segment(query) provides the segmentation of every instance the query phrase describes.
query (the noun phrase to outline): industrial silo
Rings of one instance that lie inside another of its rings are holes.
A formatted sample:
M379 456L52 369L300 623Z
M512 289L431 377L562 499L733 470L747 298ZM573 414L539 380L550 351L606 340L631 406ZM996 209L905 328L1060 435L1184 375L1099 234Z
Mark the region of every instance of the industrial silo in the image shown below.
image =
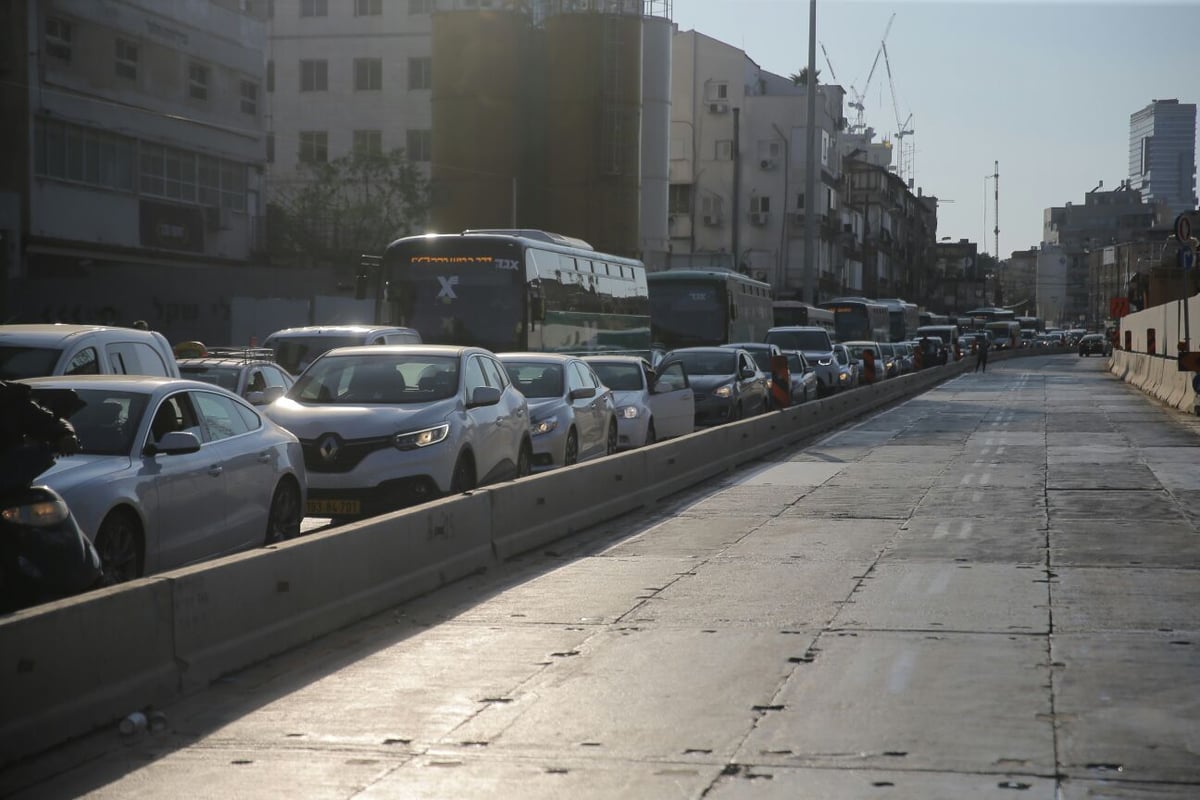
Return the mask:
M546 75L545 143L546 227L561 233L585 239L600 250L626 255L639 255L642 58L642 14L622 13L620 4L612 14L597 10L590 4L580 4L581 10L560 10L544 19L546 62L550 67Z
M528 82L524 80L532 31L528 14L510 10L482 9L438 12L433 15L432 128L432 229L443 232L482 227L509 227L520 221L514 217L514 204L522 169L526 113L522 111L529 98Z
M650 267L666 267L670 242L668 213L670 176L671 75L673 26L668 17L647 15L643 23L641 154L641 192L640 247L643 259Z

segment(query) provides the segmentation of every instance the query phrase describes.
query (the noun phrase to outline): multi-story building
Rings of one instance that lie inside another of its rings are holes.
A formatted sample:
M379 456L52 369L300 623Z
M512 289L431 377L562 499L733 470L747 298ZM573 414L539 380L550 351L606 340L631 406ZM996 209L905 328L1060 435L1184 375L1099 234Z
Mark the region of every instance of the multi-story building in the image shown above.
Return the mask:
M1018 315L1033 316L1036 308L1038 248L1033 247L1028 249L1012 252L1010 258L1001 263L998 279L1004 306L1014 309Z
M1180 103L1177 99L1157 100L1130 116L1129 184L1149 203L1164 203L1171 216L1197 209L1196 178L1196 105Z
M6 232L4 317L10 320L126 323L141 317L160 327L224 313L195 292L199 270L249 263L261 244L265 37L265 2L214 0L165 4L148 0L12 0L0 6L0 71L7 76L0 89L4 109L0 145L6 156L0 169L0 229Z
M979 267L978 244L964 238L956 242L937 242L935 246L935 265L928 293L927 305L931 310L952 316L986 304L987 300L985 293L987 278Z

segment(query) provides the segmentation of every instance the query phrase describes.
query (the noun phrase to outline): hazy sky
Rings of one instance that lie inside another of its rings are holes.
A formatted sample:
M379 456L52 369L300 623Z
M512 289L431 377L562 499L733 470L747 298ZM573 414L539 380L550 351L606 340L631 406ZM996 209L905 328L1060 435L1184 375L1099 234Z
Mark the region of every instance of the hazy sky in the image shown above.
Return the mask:
M938 237L969 238L993 254L994 242L993 162L999 160L1000 255L1035 245L1041 240L1043 209L1078 202L1102 180L1106 190L1128 177L1129 116L1155 99L1200 100L1200 0L1162 3L1072 1L1049 4L1031 0L879 3L862 0L817 0L817 39L826 49L837 80L817 45L819 79L866 91L864 122L881 134L899 130L883 58L868 86L864 86L890 16L896 13L886 43L902 122L911 112L916 185L946 201L939 209ZM786 76L808 65L808 0L673 0L673 17L681 30L694 30L743 49L760 67ZM851 123L857 112L847 107Z

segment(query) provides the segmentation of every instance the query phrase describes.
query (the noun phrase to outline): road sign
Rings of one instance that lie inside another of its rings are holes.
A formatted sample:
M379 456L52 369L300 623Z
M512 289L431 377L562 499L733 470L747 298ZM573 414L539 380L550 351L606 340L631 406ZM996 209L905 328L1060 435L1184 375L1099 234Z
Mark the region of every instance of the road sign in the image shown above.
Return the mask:
M1179 214L1176 218L1174 225L1174 232L1177 239L1180 243L1187 242L1191 237L1191 222L1190 217L1186 214Z

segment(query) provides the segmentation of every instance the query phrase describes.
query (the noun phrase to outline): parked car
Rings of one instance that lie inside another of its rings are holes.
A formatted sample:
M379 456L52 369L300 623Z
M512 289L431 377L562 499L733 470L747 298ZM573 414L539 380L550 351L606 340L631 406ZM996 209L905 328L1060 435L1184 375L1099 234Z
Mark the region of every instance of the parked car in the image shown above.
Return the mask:
M61 375L114 374L146 375L178 378L180 374L172 348L163 335L155 331L109 326L53 324L13 324L0 326L0 379L6 380Z
M752 356L745 350L720 347L680 348L668 353L660 364L660 370L675 362L682 363L694 391L695 413L695 424L699 426L718 424L763 413L768 410L768 394Z
M833 342L828 330L818 326L780 326L769 328L764 341L778 346L783 350L796 350L802 352L817 372L819 393L823 396L843 389L833 353Z
M589 459L614 453L618 450L619 436L615 402L611 390L603 384L589 365L578 357L544 353L503 353L498 356L513 384L528 400L533 452L532 469L538 471L572 465Z
M782 353L788 360L791 402L793 405L807 402L818 397L818 379L815 371L801 352L789 350Z
M263 343L264 347L273 352L273 360L294 376L298 376L309 364L322 354L334 348L367 345L421 344L422 340L418 332L410 328L386 327L366 325L327 325L290 328L277 331L269 335Z
M98 551L107 582L119 582L299 535L307 483L300 442L236 395L204 382L143 376L74 376L28 379L36 397L52 397L56 391L71 389L84 404L68 416L80 441L81 453L60 459L38 479L58 491Z
M848 350L844 344L838 343L833 345L833 351L838 374L837 385L839 390L854 388L861 384L861 364L858 360L850 358Z
M368 516L448 494L456 494L490 482L529 474L532 454L527 403L493 353L481 348L426 345L378 345L334 349L316 358L283 398L264 408L267 415L299 437L309 478L308 515L341 519Z
M182 377L214 384L241 396L253 405L266 405L282 397L296 380L276 364L265 359L265 354L251 350L240 353L236 351L210 351L210 356L205 358L179 359L178 364Z
M695 407L694 396L685 368L681 362L673 363L655 371L645 359L627 356L589 356L584 358L593 369L601 381L612 390L617 411L619 448L637 447L692 432L694 428Z
M1102 334L1086 334L1079 341L1078 346L1078 350L1080 357L1088 356L1094 354L1105 356L1111 355L1111 344L1107 338Z

